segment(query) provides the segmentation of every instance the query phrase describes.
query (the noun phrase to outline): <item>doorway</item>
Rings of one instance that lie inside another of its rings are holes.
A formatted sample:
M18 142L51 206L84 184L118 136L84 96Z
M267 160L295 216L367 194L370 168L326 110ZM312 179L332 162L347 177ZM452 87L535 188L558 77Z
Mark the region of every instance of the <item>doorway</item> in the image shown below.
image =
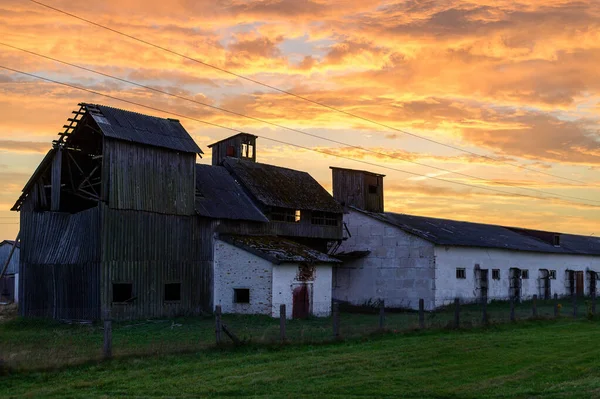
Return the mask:
M550 299L551 295L551 284L549 271L546 269L540 269L539 272L538 282L539 288L539 293L540 297L546 300Z
M480 302L487 301L489 288L489 276L488 269L481 269L475 268L476 278L476 286L477 296Z
M292 318L297 319L304 319L309 317L310 311L310 307L309 290L307 284L301 284L293 289L293 297Z
M509 273L509 297L515 301L519 302L521 298L521 270L517 268L510 268Z

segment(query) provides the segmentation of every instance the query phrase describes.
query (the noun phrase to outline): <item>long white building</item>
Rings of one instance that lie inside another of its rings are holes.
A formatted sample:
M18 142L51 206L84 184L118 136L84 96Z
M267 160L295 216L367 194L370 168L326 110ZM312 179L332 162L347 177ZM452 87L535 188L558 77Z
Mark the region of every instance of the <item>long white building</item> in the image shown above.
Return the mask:
M570 295L589 295L597 290L597 274L600 270L600 238L442 219L387 212L383 208L383 175L348 169L333 168L333 195L346 209L344 220L348 236L336 253L345 263L334 268L333 283L333 299L357 305L373 303L383 299L388 307L417 308L419 299L424 299L426 308L431 309L450 303L457 297L466 301L518 298L563 296Z

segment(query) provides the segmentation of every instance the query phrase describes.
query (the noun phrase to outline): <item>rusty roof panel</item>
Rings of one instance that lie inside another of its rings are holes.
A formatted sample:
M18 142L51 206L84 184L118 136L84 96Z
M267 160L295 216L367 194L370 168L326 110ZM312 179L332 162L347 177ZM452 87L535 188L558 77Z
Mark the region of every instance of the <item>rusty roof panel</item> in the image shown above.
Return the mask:
M274 236L255 236L233 235L221 235L219 239L272 262L276 264L289 263L342 263L341 261L326 254L289 240Z
M336 213L343 213L343 209L327 191L308 173L286 168L233 158L226 158L224 165L247 189L253 197L266 206L306 210L322 211Z

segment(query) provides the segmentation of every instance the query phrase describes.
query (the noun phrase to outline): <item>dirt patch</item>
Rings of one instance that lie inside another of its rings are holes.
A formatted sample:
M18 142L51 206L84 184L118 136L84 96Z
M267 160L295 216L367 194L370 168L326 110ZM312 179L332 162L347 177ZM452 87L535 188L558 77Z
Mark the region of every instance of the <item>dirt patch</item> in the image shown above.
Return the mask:
M0 305L0 323L15 319L17 317L18 313L18 305L14 303L12 304L4 305Z

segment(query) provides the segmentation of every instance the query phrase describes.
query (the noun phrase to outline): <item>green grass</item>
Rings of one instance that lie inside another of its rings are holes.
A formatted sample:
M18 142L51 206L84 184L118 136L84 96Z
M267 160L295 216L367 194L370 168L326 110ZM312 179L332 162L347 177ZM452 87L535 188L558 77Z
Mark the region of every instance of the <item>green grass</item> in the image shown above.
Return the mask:
M391 397L496 398L533 397L546 398L579 397L600 397L600 347L598 337L599 321L562 319L556 320L539 320L459 331L435 330L397 334L390 333L365 339L323 344L298 344L283 346L255 344L237 348L209 348L186 354L143 357L125 357L105 362L74 366L46 372L24 371L0 377L0 397L24 396L33 397L69 397L126 396L149 397L247 396L268 397Z
M41 369L80 364L87 361L102 359L103 328L101 324L87 325L66 325L54 321L17 318L7 322L0 322L0 357L9 367L19 370ZM116 357L140 355L162 355L204 350L215 345L214 317L182 317L171 320L147 320L113 323L113 352ZM279 342L279 320L264 316L223 315L223 321L242 341L263 344ZM332 318L314 318L307 320L287 320L287 340L293 343L320 343L332 340ZM340 317L340 335L346 339L358 339L369 335L378 329L379 317L377 313L369 314L342 313ZM416 330L419 325L417 312L401 312L386 314L385 326L388 330L398 332ZM437 329L453 326L454 307L448 308L425 314L425 327ZM481 326L481 309L479 305L461 306L461 326L465 328ZM489 320L492 324L509 322L509 305L505 303L492 303L487 306ZM531 318L531 302L518 305L515 310L517 320ZM553 303L539 301L538 312L539 317L550 317L553 313ZM579 313L582 319L586 316L585 305L581 302ZM565 305L563 315L569 311Z

